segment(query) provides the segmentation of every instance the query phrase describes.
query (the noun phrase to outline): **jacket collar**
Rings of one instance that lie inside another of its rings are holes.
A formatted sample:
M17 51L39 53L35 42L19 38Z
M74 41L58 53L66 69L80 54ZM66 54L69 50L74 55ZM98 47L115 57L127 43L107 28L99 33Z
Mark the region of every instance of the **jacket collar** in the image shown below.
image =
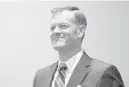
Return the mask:
M83 54L77 65L74 70L72 75L71 76L71 77L66 87L77 87L77 85L81 84L86 77L89 71L90 66L91 62L92 59L84 52L83 53ZM54 63L52 66L51 64L50 71L49 86L50 87L51 87L53 78L54 78L54 74L58 66L58 62Z

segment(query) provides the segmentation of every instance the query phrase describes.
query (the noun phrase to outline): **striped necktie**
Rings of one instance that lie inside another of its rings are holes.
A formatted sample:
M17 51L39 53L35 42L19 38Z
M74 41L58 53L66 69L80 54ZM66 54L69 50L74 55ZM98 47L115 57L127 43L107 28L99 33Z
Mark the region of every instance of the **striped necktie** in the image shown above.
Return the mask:
M65 87L65 77L66 77L65 73L67 69L67 67L65 63L61 63L59 66L58 71L59 74L58 75L56 78L55 83L55 87Z

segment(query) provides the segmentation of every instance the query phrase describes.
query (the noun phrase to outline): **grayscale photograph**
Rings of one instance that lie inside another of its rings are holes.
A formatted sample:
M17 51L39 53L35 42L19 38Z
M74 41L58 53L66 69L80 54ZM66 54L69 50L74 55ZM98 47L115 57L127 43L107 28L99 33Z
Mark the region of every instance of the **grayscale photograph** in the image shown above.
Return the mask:
M1 52L0 59L0 87L128 87L129 85L128 80L129 82L129 2L127 1L78 1L31 1L27 2L0 2L0 39L0 54Z

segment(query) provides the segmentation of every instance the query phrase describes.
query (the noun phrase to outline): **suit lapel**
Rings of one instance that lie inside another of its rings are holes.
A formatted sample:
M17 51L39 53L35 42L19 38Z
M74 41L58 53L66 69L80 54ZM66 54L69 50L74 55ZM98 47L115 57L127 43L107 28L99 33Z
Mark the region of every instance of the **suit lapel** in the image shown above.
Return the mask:
M84 52L79 62L75 68L72 75L71 76L71 77L67 85L67 87L78 87L76 86L82 83L82 82L86 77L89 71L90 66L91 62L92 59ZM58 62L54 63L52 66L51 64L50 71L49 76L50 74L48 81L48 87L51 87L52 85L52 81L56 70L58 66Z
M49 76L50 74L48 81L48 87L51 87L52 85L52 81L54 77L54 75L58 65L58 62L54 63L53 66L52 64L50 68L50 72Z
M79 62L75 68L72 75L71 76L71 77L67 85L67 87L77 87L77 85L81 84L84 79L85 79L89 71L89 69L91 62L92 59L89 57L88 56L85 52L84 52Z

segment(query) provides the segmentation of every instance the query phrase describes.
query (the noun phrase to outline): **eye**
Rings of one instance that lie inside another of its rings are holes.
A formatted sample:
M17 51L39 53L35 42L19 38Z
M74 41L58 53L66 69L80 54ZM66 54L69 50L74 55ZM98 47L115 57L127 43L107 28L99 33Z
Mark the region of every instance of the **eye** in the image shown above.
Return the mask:
M51 31L54 31L56 27L57 26L53 26L53 24L50 28Z
M70 26L67 24L60 24L59 27L61 29L66 29Z

